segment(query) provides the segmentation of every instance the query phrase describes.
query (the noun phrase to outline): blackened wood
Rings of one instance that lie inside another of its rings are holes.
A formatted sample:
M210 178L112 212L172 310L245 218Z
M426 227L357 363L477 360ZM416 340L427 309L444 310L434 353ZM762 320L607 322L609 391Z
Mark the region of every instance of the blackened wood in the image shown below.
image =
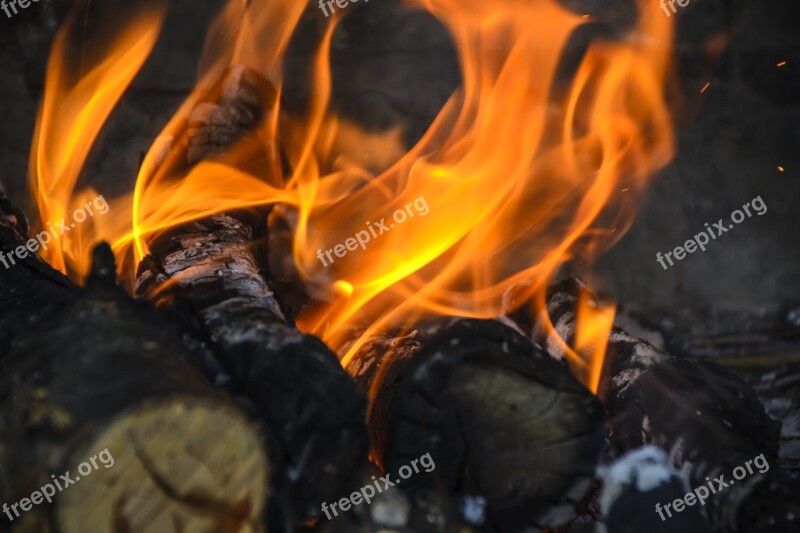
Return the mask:
M278 157L273 143L258 136L258 129L276 108L278 94L270 83L254 71L243 65L236 65L229 68L215 85L210 88L200 104L193 109L189 117L186 141L187 152L185 161L191 166L204 159L221 157L251 136L254 146L245 147L239 146L239 153L235 154L237 167L241 168L244 163L241 150L246 149L252 154L259 153L260 163L278 164ZM274 177L279 174L273 171L266 177Z
M21 260L16 254L13 264L8 257L17 248L26 244L28 227L24 214L14 207L7 198L3 187L0 182L0 249L5 265L0 265L0 366L3 370L2 376L8 376L6 369L8 353L14 346L20 344L20 333L31 321L36 322L49 315L53 309L67 301L78 288L67 278L50 267L36 255L29 254ZM0 498L5 502L12 501L13 478L9 470L10 463L9 434L6 419L9 398L0 395L0 440ZM0 532L3 527L4 518L0 515Z
M373 456L378 459L383 457L391 419L391 402L386 400L393 398L409 359L419 351L423 344L428 342L443 330L453 326L462 320L462 317L439 317L418 322L409 333L389 332L375 335L366 340L346 365L346 370L360 389L372 399L381 396L382 402L370 401L367 418ZM346 353L350 347L367 329L367 324L359 328L354 328L354 339L343 345L341 352Z
M782 468L793 471L800 474L800 365L776 365L771 372L761 371L751 371L745 373L745 378L753 385L770 417L781 422L780 449L780 463Z
M0 342L0 406L0 497L11 506L69 470L76 484L57 492L52 506L42 503L25 512L20 506L10 511L16 528L40 531L85 532L157 528L161 531L177 531L183 528L260 531L261 510L266 502L268 468L257 428L204 378L190 362L196 356L181 331L165 322L163 316L147 304L136 302L114 284L114 261L110 248L103 244L95 250L93 266L86 288L77 288L33 255L0 273L0 321L5 331ZM4 250L24 241L24 229L5 204L0 206L0 239ZM79 476L77 465L95 459L107 448L107 454L89 475Z
M0 183L0 251L4 260L0 263L0 343L7 345L14 342L17 330L29 321L34 321L46 313L52 307L68 299L77 288L69 279L40 259L38 255L27 253L21 260L14 251L25 245L29 240L27 236L28 227L24 215L9 203ZM13 261L9 256L13 251L14 255Z
M271 285L267 259L267 210L220 214L175 228L151 243L152 253L140 264L134 293L161 306L181 310L198 319L217 355L218 366L208 369L216 381L221 382L262 422L273 469L274 497L269 506L270 523L289 530L305 520L319 516L322 502L337 500L350 489L351 473L366 461L367 439L364 423L366 400L342 369L337 357L318 338L299 332ZM218 104L206 101L193 111L190 118L188 164L227 153L237 139L248 136L248 129L261 127L256 117L268 115L269 99L254 98L267 92L252 87L259 78L255 73L235 69L227 74ZM259 169L269 181L278 182L279 173L272 166Z
M283 205L276 205L270 212L268 222L268 259L271 275L271 283L281 295L286 308L292 319L296 318L300 311L312 300L325 301L330 298L329 288L336 280L332 278L330 273L324 272L314 274L312 279L303 276L298 269L293 255L294 239L300 216L296 208Z
M573 378L566 366L555 361L519 333L496 321L462 320L438 333L410 358L395 360L404 368L387 372L387 379L374 401L376 405L387 401L390 425L384 457L385 471L393 473L429 452L437 465L431 473L415 473L401 484L413 491L420 487L434 487L459 494L484 496L488 502L488 530L513 531L529 527L558 526L574 516L576 503L584 497L591 485L595 467L604 445L601 407L596 398Z
M421 344L417 330L406 335L397 337L385 334L376 336L368 340L348 363L346 370L360 389L371 398L381 395L384 401L370 401L367 414L367 423L370 439L370 446L373 456L379 459L383 457L391 419L391 402L385 400L392 397L399 382L399 374L405 368L407 360L420 350Z
M734 469L763 454L771 467L762 473L753 467L746 477L709 498L706 507L714 527L720 530L769 531L771 527L793 527L792 513L796 513L798 497L796 483L785 476L778 467L777 456L780 425L766 414L754 390L731 372L710 362L668 354L618 328L614 328L610 335L601 383L600 394L609 420L612 444L619 454L645 444L653 444L665 450L675 466L685 474L692 488L705 484L723 474L725 482L731 481ZM552 336L556 334L570 344L575 332L575 312L579 292L587 288L579 281L571 278L551 289L546 310L557 331L548 334L540 322L534 330L534 335L556 359L562 357L560 345Z
M189 224L170 234L171 250L150 257L140 265L135 293L140 297L148 297L160 307L189 306L208 332L211 343L218 347L218 361L232 379L227 388L237 397L251 404L255 415L263 422L268 432L267 444L274 463L273 481L276 493L270 512L274 521L298 522L319 514L321 502L339 499L349 486L349 476L364 460L367 444L364 422L366 400L342 369L335 355L317 338L302 333L294 327L262 274L252 250L254 238L249 226L227 215L216 215L209 219Z

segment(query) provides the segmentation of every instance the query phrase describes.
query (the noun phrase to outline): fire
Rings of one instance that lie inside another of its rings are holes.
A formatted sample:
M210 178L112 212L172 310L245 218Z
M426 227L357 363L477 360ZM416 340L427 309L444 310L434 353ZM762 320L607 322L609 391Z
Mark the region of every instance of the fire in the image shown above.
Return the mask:
M601 376L603 363L608 342L609 333L613 325L615 314L615 305L599 305L592 301L587 291L583 291L579 296L576 318L577 325L574 342L574 349L577 354L569 351L571 361L581 360L586 364L582 365L585 369L585 381L587 385L593 392L597 392Z
M83 164L102 126L117 102L148 56L157 38L163 19L163 11L154 11L134 20L110 47L109 51L79 78L69 71L69 35L66 28L59 33L54 43L48 64L44 95L35 130L29 165L29 179L31 188L37 200L41 224L56 223L68 217L73 210L97 195L94 191L86 190L75 196L74 191ZM79 230L64 234L57 244L43 251L43 256L53 267L66 272L68 268L81 276L86 274L91 247L109 234L102 228L89 224L82 224ZM67 22L67 28L74 22L71 17Z
M89 247L103 239L113 243L122 277L129 281L153 238L168 228L222 211L282 203L298 212L293 254L303 279L328 291L329 300L309 305L298 318L298 327L321 337L342 355L343 365L371 335L384 330L405 331L426 317L449 315L488 318L503 314L510 290L516 301L531 301L541 311L544 291L564 263L577 256L592 260L622 236L632 220L634 204L650 177L673 157L672 125L663 94L672 42L672 25L654 2L639 0L639 19L627 34L591 44L574 73L565 67L570 37L591 18L569 12L552 0L490 2L474 0L420 0L418 4L444 23L458 46L464 84L449 100L421 140L408 151L402 146L400 129L373 135L333 114L328 106L331 92L330 41L336 26L335 16L315 57L310 106L306 116L296 117L280 110L281 60L306 3L293 0L248 3L231 0L210 30L197 87L151 147L141 166L133 193L114 202L108 215L92 226L75 228L46 259L79 280L86 273ZM64 33L57 42L49 65L47 86L32 153L31 177L42 220L59 219L68 208L79 170L100 127L153 46L161 21L160 14L136 20L94 69L73 86L66 83ZM290 170L285 175L275 166L254 171L239 164L236 155L202 162L187 171L179 164L190 112L227 67L240 63L260 73L277 88L273 104L255 137L265 147L282 152ZM590 356L574 356L575 372L594 388L614 310L580 310L576 351ZM427 215L412 217L324 267L318 253L329 250L383 219L387 220L422 197L428 207ZM368 149L372 158L365 162L359 155Z

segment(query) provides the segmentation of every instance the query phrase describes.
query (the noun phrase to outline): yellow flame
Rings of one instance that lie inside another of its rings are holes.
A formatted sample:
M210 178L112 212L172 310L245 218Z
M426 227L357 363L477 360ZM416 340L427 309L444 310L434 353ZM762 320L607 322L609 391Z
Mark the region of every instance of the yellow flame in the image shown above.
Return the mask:
M63 219L71 220L71 211L98 195L88 190L73 198L73 191L86 158L105 120L146 59L156 41L163 19L163 12L156 10L134 20L112 45L107 55L75 83L66 68L69 63L69 21L55 39L48 64L44 94L36 126L30 158L30 183L37 200L42 225L59 222ZM81 245L98 241L90 236L96 225L84 223L79 231L64 234L60 241L43 252L44 258L54 267L66 272L68 266L76 267L79 278L85 273L87 248Z
M424 317L447 315L493 318L504 311L504 297L514 288L517 301L533 300L543 310L543 289L564 263L579 254L591 260L620 238L631 223L635 201L650 177L673 157L672 124L663 96L672 42L671 22L652 1L638 0L639 18L628 33L592 43L575 72L566 77L564 56L575 30L592 20L565 10L553 0L422 0L418 2L447 26L458 49L464 84L449 100L421 140L408 151L401 146L401 128L374 135L335 115L328 106L332 88L329 55L336 19L331 22L314 59L310 105L304 117L281 112L279 102L283 54L306 4L295 0L251 2L230 1L209 32L198 85L152 146L142 165L132 195L117 199L95 234L81 234L82 249L61 251L49 259L59 268L85 272L88 247L102 238L112 242L123 275L129 280L156 234L180 224L228 210L282 203L298 212L293 253L298 270L308 283L324 284L331 300L311 303L298 318L299 327L320 336L336 350L349 345L344 364L372 334L386 329L405 330ZM33 174L43 219L64 214L80 167L98 129L151 47L161 20L154 16L147 22L132 24L96 75L81 80L73 92L48 89L35 141ZM204 161L186 170L185 151L189 112L212 91L225 68L242 63L264 76L276 89L273 106L256 134L261 150L279 150L290 169L285 175L275 165L252 169L240 163L238 146L223 158ZM586 382L596 386L603 328L607 336L614 310L584 311L579 314L580 349L589 357L574 357ZM64 74L52 59L47 86L61 87ZM357 235L371 234L368 244L353 246ZM63 44L57 42L53 57L63 54ZM360 327L362 334L355 343L351 333Z
M591 302L588 293L584 291L579 297L576 318L577 323L574 342L574 350L580 355L580 359L585 362L586 374L585 381L590 390L597 393L602 371L602 364L604 360L609 338L609 333L612 329L615 316L615 305L596 305Z

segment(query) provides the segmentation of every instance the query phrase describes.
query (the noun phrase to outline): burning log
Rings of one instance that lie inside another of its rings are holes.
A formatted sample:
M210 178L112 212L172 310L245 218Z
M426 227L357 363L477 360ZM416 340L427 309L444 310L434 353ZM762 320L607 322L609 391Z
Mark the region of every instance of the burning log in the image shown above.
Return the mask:
M266 256L266 213L235 213L221 214L185 225L159 237L152 245L152 252L140 265L134 294L149 299L161 307L184 309L199 320L217 354L208 371L218 383L222 383L265 427L265 439L273 465L272 478L276 496L269 507L269 522L292 530L297 523L319 515L321 502L335 500L348 491L351 473L366 461L367 442L364 420L366 401L340 366L337 358L318 338L299 332L272 287ZM229 121L213 120L214 115L245 116L228 111L254 106L249 96L258 92L235 87L257 75L251 73L237 76L235 84L226 82L225 99L216 107L193 112L192 117L210 117L191 134L219 140L229 140ZM208 152L190 151L190 164L200 155L219 154L219 147ZM190 137L188 146L208 146Z
M259 140L257 130L277 102L277 93L270 83L258 74L242 65L237 65L230 68L208 92L203 101L195 107L190 115L188 125L186 162L191 166L205 159L215 157L223 157L233 149L239 153L233 154L242 169L247 169L244 159L255 159L247 162L254 168L265 165L277 165L278 159L277 152L270 143L262 142L248 143L246 139ZM271 176L279 175L270 167ZM247 154L240 153L247 149Z
M481 495L488 501L487 526L504 532L532 526L558 526L575 515L574 505L588 493L603 445L602 414L599 402L571 376L568 370L515 331L496 321L462 320L447 327L417 348L413 337L404 341L406 353L391 360L382 371L385 375L372 405L372 424L386 417L389 429L385 439L384 463L387 472L397 472L400 467L429 452L437 467L429 474L418 473L402 483L413 491L425 486L468 495Z
M273 480L279 499L274 504L285 513L283 518L295 523L320 512L320 502L334 500L348 489L346 475L363 462L367 448L364 421L365 400L341 368L335 355L318 338L300 333L291 322L265 279L251 250L254 237L250 227L228 215L218 215L186 226L171 234L172 252L155 252L140 265L136 295L149 297L159 306L189 305L200 319L213 344L219 347L217 360L225 373L210 369L217 383L228 382L227 387L238 399L252 406L251 412L266 425L268 450L275 463Z
M0 420L0 496L9 506L2 519L10 519L22 529L72 532L155 529L172 532L181 523L181 529L260 530L261 512L267 497L268 465L256 427L196 370L190 360L198 355L177 328L165 324L160 313L147 304L135 302L114 284L114 260L106 244L95 249L92 272L85 289L80 289L33 254L0 274L0 331L6 332L0 340L0 360L4 371L0 380L0 402L4 406ZM24 218L0 198L0 242L4 253L25 243Z
M669 355L616 327L610 334L600 393L609 419L612 445L619 454L646 444L653 444L665 450L673 463L687 478L691 488L710 485L714 492L707 502L706 508L714 528L727 531L788 531L793 527L798 508L797 485L777 468L777 455L779 424L768 417L753 390L731 372L710 362ZM533 336L547 347L552 356L559 358L564 354L552 335L558 335L570 344L575 332L575 312L579 292L587 289L573 278L552 289L546 310L556 330L547 334L541 322L534 328ZM756 456L763 458L768 465L752 468Z

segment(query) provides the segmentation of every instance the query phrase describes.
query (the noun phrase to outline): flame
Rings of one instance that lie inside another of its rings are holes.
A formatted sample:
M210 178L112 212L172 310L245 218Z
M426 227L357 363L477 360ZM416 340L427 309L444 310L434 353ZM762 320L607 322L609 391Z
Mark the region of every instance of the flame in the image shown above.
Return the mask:
M574 361L579 356L585 363L586 374L585 381L590 390L597 392L600 382L601 374L610 332L614 322L616 305L600 305L592 301L588 291L582 291L579 297L576 318L576 329L574 343L574 349L577 354L573 353L570 359Z
M151 147L141 166L133 193L115 201L109 214L91 227L79 226L48 258L55 266L81 277L86 272L87 248L102 239L112 241L122 276L129 280L154 237L171 227L223 211L281 203L298 212L293 256L305 281L327 290L329 300L312 302L298 317L298 327L322 337L347 362L368 338L383 330L405 331L425 317L448 315L488 318L507 312L508 294L543 309L543 291L564 263L577 256L592 260L623 235L632 220L635 202L651 176L673 156L672 123L663 97L672 40L671 22L652 1L639 0L639 20L626 34L593 42L573 73L567 68L570 37L592 19L566 11L553 0L419 0L418 7L429 11L448 27L459 52L463 81L420 141L409 150L403 149L401 128L380 134L368 133L331 111L330 41L339 19L333 17L313 61L311 101L304 117L280 111L282 56L306 4L295 0L251 2L229 1L209 32L197 87ZM32 177L43 220L63 215L89 147L112 106L150 51L161 20L155 16L132 23L100 67L64 91L63 44L57 41L48 73L48 84L33 150ZM290 168L285 174L274 166L253 170L242 165L233 148L229 157L203 161L187 171L180 162L190 113L227 67L246 64L278 88L271 109L256 133L262 148L280 150ZM586 306L579 314L578 341L572 356L585 381L594 387L614 309L591 310ZM319 256L383 221L390 229L323 266Z
M76 81L68 70L70 39L69 29L74 22L74 16L70 17L66 25L57 35L49 58L43 99L36 124L29 166L29 181L37 201L42 227L69 218L72 212L97 196L90 188L77 195L73 193L83 164L100 130L119 99L147 58L157 38L165 13L157 9L135 19L109 48L108 53ZM43 251L43 256L53 267L66 272L68 268L80 277L86 273L92 245L102 239L97 224L82 223L79 230L64 234L55 245Z

